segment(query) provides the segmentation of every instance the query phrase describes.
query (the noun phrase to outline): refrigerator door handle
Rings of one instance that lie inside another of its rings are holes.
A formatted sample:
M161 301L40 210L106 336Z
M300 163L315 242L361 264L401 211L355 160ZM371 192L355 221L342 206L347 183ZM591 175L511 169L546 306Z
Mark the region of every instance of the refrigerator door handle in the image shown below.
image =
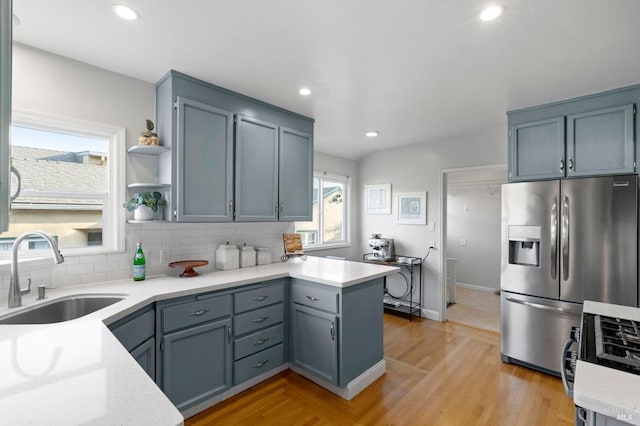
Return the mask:
M554 196L551 208L550 217L550 248L551 254L550 258L551 262L551 278L555 280L557 277L558 258L557 249L558 240L557 231L558 220L557 217L557 198Z
M572 316L581 315L581 311L576 311L574 310L557 307L544 305L532 302L525 301L507 297L506 298L507 301L523 305L537 309L549 311L553 312Z
M566 281L569 279L569 226L570 222L569 199L567 196L564 196L563 201L562 210L561 233L561 254L562 258L561 265L563 280Z

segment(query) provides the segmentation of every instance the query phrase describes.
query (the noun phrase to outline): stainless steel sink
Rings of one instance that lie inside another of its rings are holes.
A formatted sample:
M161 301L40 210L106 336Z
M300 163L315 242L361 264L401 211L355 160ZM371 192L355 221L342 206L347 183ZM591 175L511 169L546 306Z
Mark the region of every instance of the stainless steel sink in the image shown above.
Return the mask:
M16 314L0 318L0 324L45 324L63 322L79 318L111 305L124 299L124 296L116 295L77 295L56 300Z

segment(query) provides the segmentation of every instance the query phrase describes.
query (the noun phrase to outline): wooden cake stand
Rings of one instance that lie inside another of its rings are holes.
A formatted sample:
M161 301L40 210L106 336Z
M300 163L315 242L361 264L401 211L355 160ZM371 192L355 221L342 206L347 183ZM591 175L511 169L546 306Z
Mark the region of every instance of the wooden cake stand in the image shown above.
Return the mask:
M169 267L176 268L184 268L184 271L180 275L180 277L194 277L200 274L192 268L209 265L207 260L187 260L185 261L170 262Z

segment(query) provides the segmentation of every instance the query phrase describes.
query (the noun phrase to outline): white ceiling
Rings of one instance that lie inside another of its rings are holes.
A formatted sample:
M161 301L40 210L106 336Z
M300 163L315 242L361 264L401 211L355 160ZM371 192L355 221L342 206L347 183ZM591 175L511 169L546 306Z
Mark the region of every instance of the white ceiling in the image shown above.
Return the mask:
M505 111L628 85L640 83L640 0L499 0L506 8L503 17L487 24L476 17L487 1L465 0L121 0L139 11L143 18L132 24L114 16L110 7L117 0L14 0L14 12L23 23L14 28L14 40L153 83L158 80L171 68L316 119L315 138L316 150L356 160L375 150L421 142L429 142L470 131L507 125ZM315 91L306 99L296 93L302 85ZM367 139L363 133L370 128L381 131L377 139Z

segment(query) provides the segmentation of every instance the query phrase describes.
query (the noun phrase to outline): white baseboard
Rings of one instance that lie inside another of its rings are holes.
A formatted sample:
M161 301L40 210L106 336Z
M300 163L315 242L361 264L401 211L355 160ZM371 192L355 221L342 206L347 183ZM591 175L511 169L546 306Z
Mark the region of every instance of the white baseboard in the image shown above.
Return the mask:
M346 388L341 388L324 380L319 378L312 374L299 368L292 364L289 365L289 368L296 373L312 381L320 386L341 397L346 400L350 400L385 373L386 369L386 361L382 359L356 378L347 384Z
M458 282L456 284L457 287L464 288L472 290L479 291L496 294L499 294L500 290L500 289L495 288L476 285Z
M438 311L424 308L422 308L422 313L423 317L424 317L431 320L439 321L439 318Z

